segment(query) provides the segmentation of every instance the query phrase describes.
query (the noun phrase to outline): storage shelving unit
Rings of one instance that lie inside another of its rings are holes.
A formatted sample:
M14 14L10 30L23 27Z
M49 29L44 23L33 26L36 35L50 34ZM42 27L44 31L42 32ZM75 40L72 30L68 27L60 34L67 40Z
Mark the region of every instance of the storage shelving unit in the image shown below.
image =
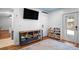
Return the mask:
M60 40L60 28L53 28L51 31L49 28L48 33L48 37L58 39Z
M19 34L20 41L19 39L20 43L18 44L22 45L30 43L37 40L42 40L42 36L43 36L42 30L33 30L35 31L31 30L33 31L20 31Z

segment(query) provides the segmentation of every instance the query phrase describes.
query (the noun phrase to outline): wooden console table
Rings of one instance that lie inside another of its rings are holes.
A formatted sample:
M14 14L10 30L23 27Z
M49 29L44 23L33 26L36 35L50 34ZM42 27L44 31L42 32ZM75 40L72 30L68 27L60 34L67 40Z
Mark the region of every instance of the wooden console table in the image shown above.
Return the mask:
M36 40L41 40L43 36L42 34L42 30L33 30L31 31L20 31L19 34L19 41L20 43L18 44L22 45L30 43Z

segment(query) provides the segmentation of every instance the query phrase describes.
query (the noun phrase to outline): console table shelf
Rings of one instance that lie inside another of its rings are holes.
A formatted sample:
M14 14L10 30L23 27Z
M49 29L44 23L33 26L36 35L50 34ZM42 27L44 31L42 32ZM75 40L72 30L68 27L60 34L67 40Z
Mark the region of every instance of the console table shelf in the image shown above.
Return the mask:
M22 45L30 43L36 40L41 40L43 35L41 34L43 33L42 30L36 30L32 31L20 31L19 34L20 41L19 39L20 43L18 44Z

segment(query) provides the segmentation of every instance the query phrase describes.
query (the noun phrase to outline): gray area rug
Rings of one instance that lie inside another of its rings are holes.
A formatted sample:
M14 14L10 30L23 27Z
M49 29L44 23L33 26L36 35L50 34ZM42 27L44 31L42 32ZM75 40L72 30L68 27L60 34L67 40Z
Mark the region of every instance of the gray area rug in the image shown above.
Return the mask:
M48 40L44 40L37 43L31 45L23 48L19 50L79 50L79 48L66 44L52 39L46 39Z

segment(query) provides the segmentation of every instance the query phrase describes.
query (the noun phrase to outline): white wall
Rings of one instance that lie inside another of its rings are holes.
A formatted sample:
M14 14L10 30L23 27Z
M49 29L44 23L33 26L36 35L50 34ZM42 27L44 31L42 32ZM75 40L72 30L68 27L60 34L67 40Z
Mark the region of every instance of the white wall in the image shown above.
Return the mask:
M19 42L19 31L29 31L27 30L31 31L29 30L35 30L42 29L42 23L44 26L44 36L48 35L47 34L46 32L47 28L46 25L47 27L47 14L42 13L39 9L37 9L31 8L34 10L39 11L39 19L37 20L35 20L23 19L23 8L14 8L14 13L13 11L14 16L13 19L13 23L14 37L15 42L18 46Z
M0 8L0 29L3 30L9 30L10 34L11 33L12 27L12 17L11 19L12 11L14 9L10 8Z
M38 27L43 30L43 36L47 36L48 23L48 15L44 13L42 13L40 12L38 23ZM43 29L42 27L43 24Z
M61 30L61 36L62 34L62 18L64 11L61 9L54 11L48 14L48 23L49 25L48 26L53 28L56 27L60 28Z
M8 17L2 17L4 18L0 18L0 28L4 30L9 30L11 27L11 23L12 23L10 18Z
M61 28L62 26L62 20L63 14L67 13L76 12L79 10L78 8L66 8L64 9L65 8L57 10L56 11L52 11L52 12L48 14L48 22L50 27L57 27Z
M48 18L49 22L49 26L53 28L53 27L57 27L61 28L62 24L62 19L63 11L61 10L57 10L59 11L56 11L49 13Z

